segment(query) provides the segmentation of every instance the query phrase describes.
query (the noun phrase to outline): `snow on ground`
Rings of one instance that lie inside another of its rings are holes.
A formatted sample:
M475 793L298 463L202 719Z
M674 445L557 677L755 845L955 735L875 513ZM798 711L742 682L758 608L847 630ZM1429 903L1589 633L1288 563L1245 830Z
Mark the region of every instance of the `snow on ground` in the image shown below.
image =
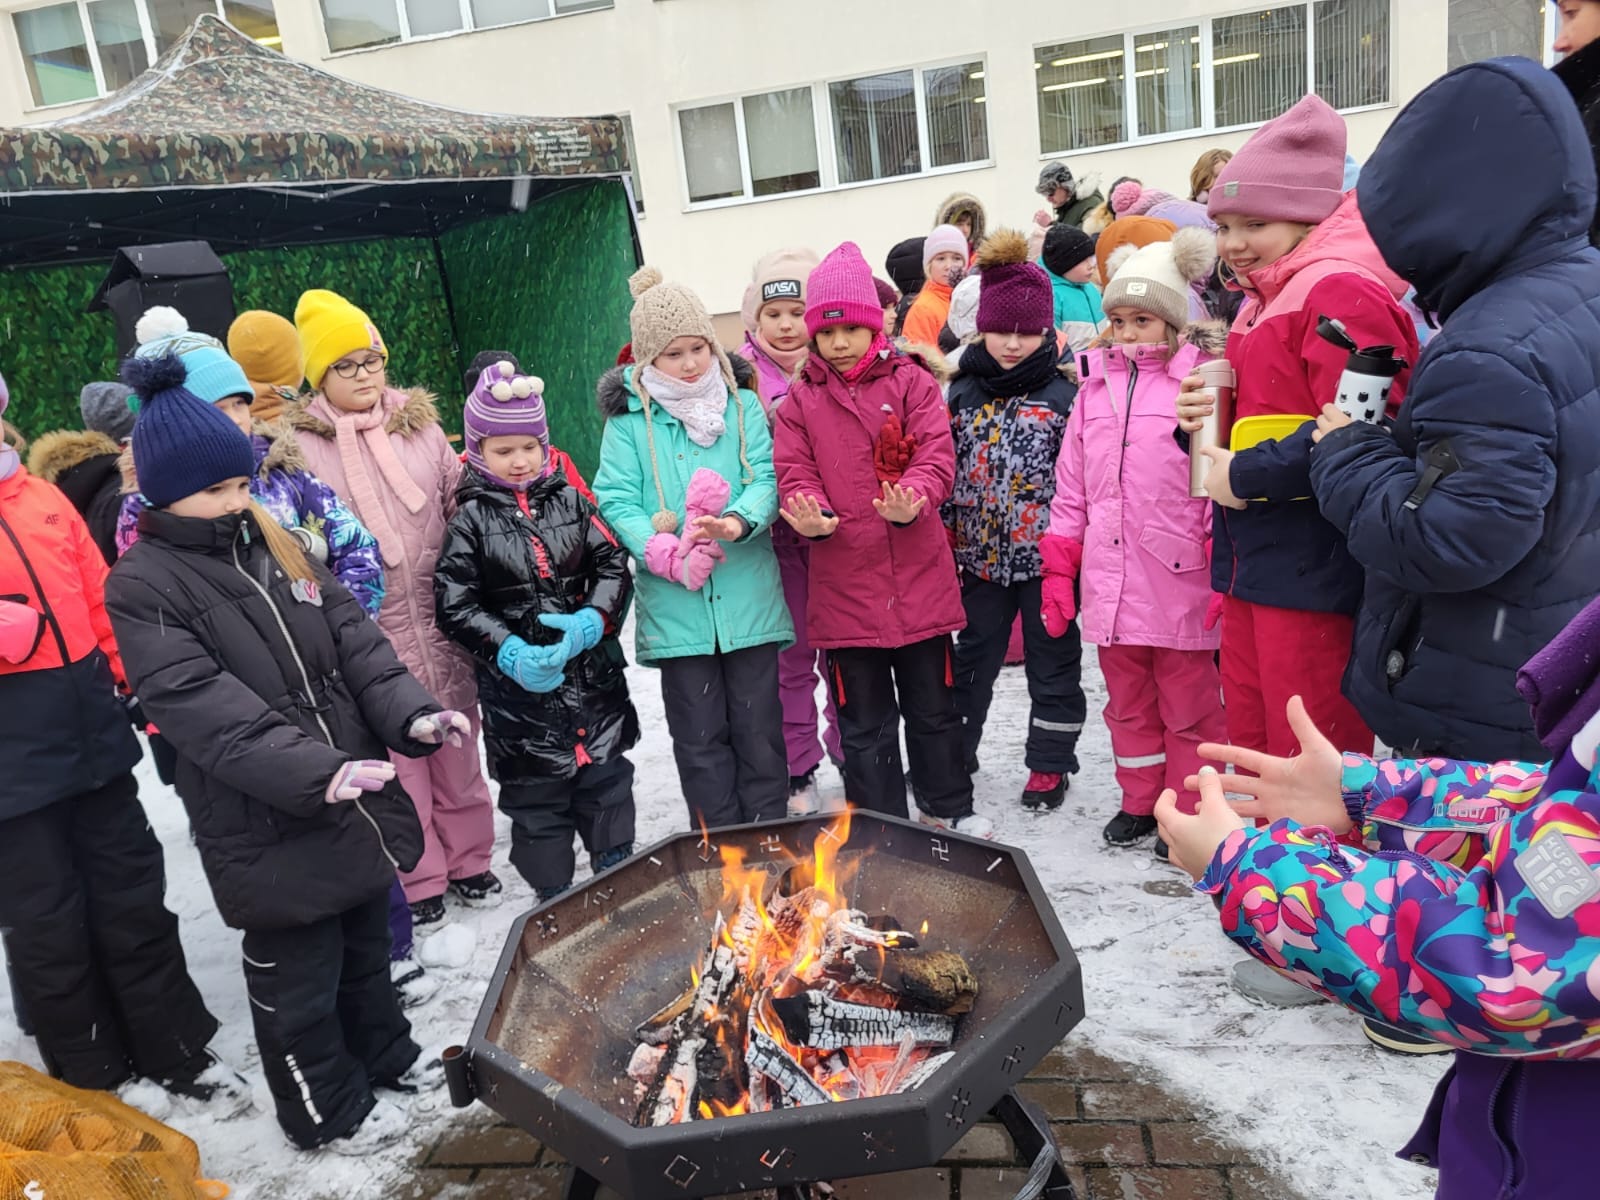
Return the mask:
M1082 962L1088 1016L1071 1037L1100 1051L1143 1066L1154 1080L1214 1115L1217 1135L1241 1144L1312 1196L1419 1200L1432 1195L1433 1174L1392 1157L1418 1121L1446 1056L1417 1061L1385 1055L1367 1045L1354 1018L1328 1004L1279 1012L1260 1009L1231 992L1226 972L1240 954L1222 937L1211 902L1179 885L1187 880L1143 850L1117 851L1104 846L1099 831L1118 803L1108 736L1099 716L1106 694L1092 649L1084 670L1091 719L1079 749L1083 766L1061 811L1041 816L1020 809L1027 703L1023 671L1008 667L999 680L975 778L979 810L995 820L998 840L1026 849ZM456 1116L442 1093L412 1103L416 1135L401 1147L362 1159L300 1155L279 1134L255 1057L235 934L216 917L179 800L157 781L147 762L139 768L144 803L167 852L168 902L180 916L191 972L223 1027L215 1046L257 1086L259 1115L225 1124L173 1113L171 1123L198 1140L206 1174L232 1183L236 1200L384 1197L406 1175L408 1163ZM509 825L498 813L496 869L509 893L498 908L470 910L454 905L445 944L423 948L424 960L465 966L433 968L445 981L439 994L411 1014L418 1042L435 1048L468 1034L511 921L534 900L507 860ZM646 737L635 752L639 847L684 829L686 820L663 718L657 672L635 667L629 673ZM39 1063L32 1043L16 1030L7 995L0 1007L0 1057ZM837 776L825 765L824 787L838 790Z

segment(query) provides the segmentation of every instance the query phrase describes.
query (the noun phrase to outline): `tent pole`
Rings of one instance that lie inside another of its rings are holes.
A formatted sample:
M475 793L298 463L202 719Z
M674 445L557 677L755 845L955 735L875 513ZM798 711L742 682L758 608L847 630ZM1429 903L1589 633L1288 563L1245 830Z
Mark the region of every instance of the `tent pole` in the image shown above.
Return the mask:
M645 260L640 233L631 172L627 172L618 177L624 189L631 234L635 257L635 267L640 268L645 264Z
M430 242L432 247L451 330L453 351L456 359L456 370L458 374L464 372L462 349L452 289L445 259L442 249L438 224L433 214L429 212L428 217L431 233Z

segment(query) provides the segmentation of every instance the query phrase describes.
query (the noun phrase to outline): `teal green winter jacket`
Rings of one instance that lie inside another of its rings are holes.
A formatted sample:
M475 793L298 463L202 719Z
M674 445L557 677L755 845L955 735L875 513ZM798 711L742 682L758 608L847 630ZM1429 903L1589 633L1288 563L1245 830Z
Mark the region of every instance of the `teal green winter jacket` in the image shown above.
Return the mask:
M710 448L692 443L683 425L660 404L650 405L656 467L667 506L676 512L682 533L688 482L698 468L711 468L728 481L732 491L727 513L741 516L751 528L746 538L724 545L726 558L697 593L651 573L644 567L646 543L655 531L650 520L660 507L643 404L632 386L634 366L609 370L598 385L597 400L606 423L593 488L602 515L635 559L637 592L636 657L641 664L775 643L787 647L794 639L769 530L779 508L768 419L755 392L742 389L730 395L725 432ZM749 483L739 455L741 414Z
M1052 283L1054 307L1054 325L1059 330L1066 329L1070 346L1075 351L1084 349L1097 334L1105 321L1102 305L1102 293L1094 283L1075 284L1049 271L1040 257L1035 263L1045 270Z

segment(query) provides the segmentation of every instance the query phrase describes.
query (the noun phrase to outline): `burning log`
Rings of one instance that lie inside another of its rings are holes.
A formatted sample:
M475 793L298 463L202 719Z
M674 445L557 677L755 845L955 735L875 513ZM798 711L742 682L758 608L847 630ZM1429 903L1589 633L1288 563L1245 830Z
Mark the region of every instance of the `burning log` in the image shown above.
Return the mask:
M878 986L897 996L901 1007L932 1013L959 1015L971 1011L978 993L978 982L964 958L951 951L921 951L916 935L904 930L875 928L862 913L854 910L839 910L829 917L815 974L840 984Z
M800 1064L774 1039L757 1027L752 1025L745 1054L746 1065L752 1076L758 1073L766 1078L781 1092L785 1106L793 1107L830 1102L831 1097Z
M725 1012L745 1010L745 1004L729 1010L728 1001L740 981L733 948L717 942L706 956L703 973L686 1006L682 997L647 1021L638 1032L641 1041L659 1046L664 1033L666 1047L655 1076L642 1097L635 1124L652 1126L676 1123L693 1111L701 1081L701 1067L738 1070L725 1053L707 1055L708 1047L715 1051L715 1043L709 1034ZM713 1075L707 1093L726 1093L730 1087ZM731 1085L734 1097L744 1091L742 1079Z
M815 989L790 997L772 999L771 1006L792 1043L810 1048L829 1051L862 1046L896 1046L907 1035L917 1047L946 1047L953 1041L956 1022L954 1017L840 1000Z
M926 1081L954 1056L953 1050L929 1057L909 1071L892 1090L897 1094L913 1090Z

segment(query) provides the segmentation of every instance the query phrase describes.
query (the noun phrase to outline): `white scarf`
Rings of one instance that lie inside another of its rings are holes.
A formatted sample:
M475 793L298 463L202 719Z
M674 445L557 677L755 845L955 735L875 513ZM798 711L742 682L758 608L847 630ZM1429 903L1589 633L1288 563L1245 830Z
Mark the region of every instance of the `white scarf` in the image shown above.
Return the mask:
M690 439L699 446L710 448L726 430L725 415L728 403L729 391L717 361L713 360L711 366L699 380L691 384L668 376L648 364L642 368L640 379L652 400L659 403L684 425Z

